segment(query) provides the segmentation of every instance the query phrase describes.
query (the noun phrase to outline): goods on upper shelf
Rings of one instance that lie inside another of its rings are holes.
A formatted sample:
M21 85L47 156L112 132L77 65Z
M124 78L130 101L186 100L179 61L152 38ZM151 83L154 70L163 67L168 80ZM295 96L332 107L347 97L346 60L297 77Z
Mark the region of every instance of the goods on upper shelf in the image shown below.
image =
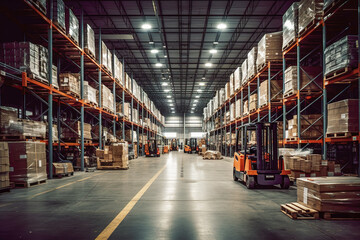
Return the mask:
M287 48L290 45L295 42L296 39L298 34L298 10L299 4L298 2L294 2L285 13L283 16L282 20L283 24L282 23L283 35L282 48L283 50Z
M317 91L322 90L322 78L321 73L322 71L321 67L304 66L300 67L300 89L298 89L297 84L298 80L297 76L298 74L297 70L297 66L290 66L285 70L285 74L284 83L285 81L284 90L284 97L287 97L297 93L298 90L303 91L307 91L308 94L312 92L313 91Z
M328 111L328 122L327 133L332 135L341 133L343 134L339 136L347 136L346 134L350 134L355 133L355 134L359 132L359 99L346 99L337 102L329 103L327 107Z
M70 8L68 8L65 13L66 28L66 32L70 38L76 42L78 45L79 43L79 22L77 18L73 12Z
M320 114L311 114L309 115L301 115L300 120L301 129L300 130L301 133L301 139L316 139L320 137L322 137L323 127L323 122ZM296 138L293 140L295 140L300 137L299 135L298 137L298 116L294 114L293 118L287 121L288 126L288 130L286 132L287 135L286 138L292 140L292 138Z
M72 95L78 98L80 97L80 74L76 73L63 73L59 74L59 85L60 85L59 89L64 92L70 95Z
M257 72L256 62L257 60L257 50L258 52L257 46L255 46L248 52L247 65L248 65L247 70L247 76L249 81L252 77L254 77Z
M262 69L268 61L281 61L282 59L282 32L276 32L272 33L269 33L265 34L259 42L258 45L257 50L258 50L257 54L256 63L257 69L258 71Z
M314 25L318 21L320 21L323 15L323 7L324 5L323 0L301 0L299 5L298 16L298 29L300 36L307 28L308 27Z

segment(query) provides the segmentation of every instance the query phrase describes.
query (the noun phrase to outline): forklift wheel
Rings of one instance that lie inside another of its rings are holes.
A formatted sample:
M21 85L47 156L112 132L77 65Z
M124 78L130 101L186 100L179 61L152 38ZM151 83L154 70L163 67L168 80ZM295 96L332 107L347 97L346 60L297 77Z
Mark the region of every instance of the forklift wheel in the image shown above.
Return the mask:
M290 185L290 180L288 176L283 176L283 180L281 184L280 185L282 189L288 189Z
M235 167L233 170L233 179L234 181L238 181L238 177L237 179L235 172Z
M246 183L246 187L249 189L254 189L255 187L255 180L254 176L247 176Z
M158 154L157 157L160 157L160 154Z

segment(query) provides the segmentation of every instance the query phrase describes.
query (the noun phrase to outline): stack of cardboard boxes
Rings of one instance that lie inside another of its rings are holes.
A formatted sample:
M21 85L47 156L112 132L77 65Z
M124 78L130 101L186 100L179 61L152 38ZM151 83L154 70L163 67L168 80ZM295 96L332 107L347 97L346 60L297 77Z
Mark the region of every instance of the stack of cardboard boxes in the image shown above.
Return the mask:
M10 187L9 172L10 171L9 164L9 154L8 143L6 142L0 142L0 190L5 189Z
M109 146L105 146L103 150L97 149L96 151L96 155L98 158L98 169L128 169L129 165L128 158L128 144L125 140L120 142Z
M304 139L316 139L322 136L323 128L323 122L321 118L321 115L317 114L311 114L309 115L301 115L300 123L301 127L301 138ZM294 115L292 119L288 120L287 125L288 123L288 129L286 132L287 136L285 137L290 140L296 140L296 138L299 138L298 133L298 119L297 115Z

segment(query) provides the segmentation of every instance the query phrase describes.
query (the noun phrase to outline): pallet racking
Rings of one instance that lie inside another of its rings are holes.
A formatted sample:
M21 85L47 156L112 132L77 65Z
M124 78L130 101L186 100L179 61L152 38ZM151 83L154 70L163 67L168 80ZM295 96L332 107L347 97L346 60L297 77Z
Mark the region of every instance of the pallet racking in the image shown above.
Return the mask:
M143 90L138 100L126 87L121 84L102 66L100 57L98 61L84 49L84 26L83 13L79 20L80 32L80 41L79 45L63 31L53 19L53 1L49 1L49 7L47 17L32 1L22 0L9 4L2 4L3 14L16 16L16 20L11 17L29 39L48 48L48 60L49 84L44 83L26 73L0 62L1 75L5 80L5 87L19 90L22 101L21 106L17 106L21 112L21 117L26 120L27 100L36 101L33 108L39 115L40 120L46 119L48 123L48 129L53 129L53 123L57 122L58 130L58 141L53 142L53 131L48 131L48 140L44 140L48 146L49 178L52 178L52 166L55 147L60 158L61 149L76 148L80 151L81 170L84 171L84 153L88 147L98 147L103 149L105 143L100 136L97 143L85 143L84 136L84 124L85 120L94 125L98 125L98 136L103 135L103 127L108 126L112 129L112 133L116 135L116 130L121 129L123 136L115 136L120 139L125 139L125 129L131 129L131 145L137 144L137 153L139 157L140 147L144 153L144 146L139 141L139 134L149 137L157 135L162 138L161 131L152 130L149 126L145 127L134 121L132 113L130 119L124 119L124 102L130 102L132 110L134 108L141 112L141 119L149 118L151 123L156 125L161 130L164 126L163 122L143 102L144 94ZM66 69L73 69L80 74L81 96L77 97L61 91L54 87L52 83L52 63L57 60L58 74L64 63ZM81 128L79 142L66 142L61 140L61 125L70 128L62 119L62 113L80 121ZM97 106L88 102L83 99L84 94L83 90L85 75L88 79L95 82L98 86L99 93ZM102 84L112 90L114 98L114 110L102 108L101 103L101 88ZM116 113L116 102L122 102L122 113ZM125 79L125 60L122 58L122 78ZM101 57L101 29L99 33L99 51L97 55ZM131 76L131 88L133 88L134 82L133 76ZM137 135L136 142L133 135L135 129ZM1 94L6 97L5 89ZM42 109L45 104L47 109Z

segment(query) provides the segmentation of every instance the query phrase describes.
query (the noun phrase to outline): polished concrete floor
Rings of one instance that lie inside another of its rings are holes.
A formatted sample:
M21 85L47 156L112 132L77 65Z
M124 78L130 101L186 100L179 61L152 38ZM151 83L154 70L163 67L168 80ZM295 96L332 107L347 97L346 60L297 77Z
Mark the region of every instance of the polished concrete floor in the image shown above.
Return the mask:
M144 186L166 165L165 168L138 200L135 205L122 221L111 233L110 239L308 239L360 239L360 221L292 220L280 212L280 204L296 201L296 189L292 186L288 191L277 188L248 190L242 183L232 181L232 164L231 159L215 160L204 160L195 154L191 155L180 152L172 152L157 158L139 158L130 162L130 169L126 171L97 171L93 173L77 173L72 177L50 180L45 184L25 189L15 189L8 193L0 194L0 239L95 239L123 209Z

